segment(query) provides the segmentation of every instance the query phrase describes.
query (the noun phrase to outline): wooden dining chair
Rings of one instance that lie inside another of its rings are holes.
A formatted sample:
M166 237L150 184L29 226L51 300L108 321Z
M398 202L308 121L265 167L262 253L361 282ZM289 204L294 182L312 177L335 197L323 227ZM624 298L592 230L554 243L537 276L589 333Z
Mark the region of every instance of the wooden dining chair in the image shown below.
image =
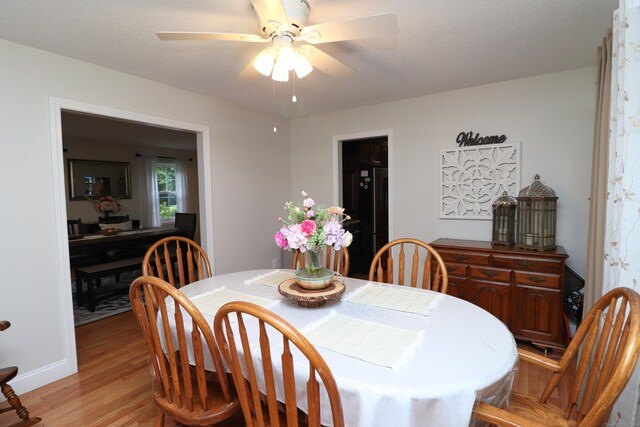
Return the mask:
M374 281L404 285L406 281L411 286L446 293L448 286L448 274L444 262L436 250L426 243L417 239L407 238L401 238L388 243L377 252L371 263L369 273L369 280Z
M332 271L340 273L343 277L347 277L349 272L349 253L348 248L344 247L337 251L333 249L333 246L327 244L325 263L325 267ZM294 252L292 267L295 270L305 267L305 258L303 253L298 250Z
M0 368L0 389L7 400L8 406L0 407L0 413L15 411L20 419L20 421L11 425L11 427L25 427L34 425L40 422L42 418L30 418L28 410L23 406L18 395L14 391L12 387L7 383L15 378L18 372L18 368L14 366L10 367ZM8 329L11 325L9 321L1 320L0 323L0 332Z
M81 223L81 219L73 220L75 219L68 219L67 221L68 235L71 236L75 236L81 234L81 229L80 231Z
M560 360L556 361L523 349L518 350L520 359L547 369L552 373L540 398L512 392L508 407L503 409L484 403L477 404L474 409L475 419L501 426L568 426L591 427L604 425L609 417L612 408L634 371L640 349L640 295L631 289L622 287L613 289L601 298L584 318ZM557 388L562 378L571 371L570 367L575 367L575 372L568 396L562 408L555 406L548 402L551 395Z
M130 298L133 312L142 330L150 356L150 364L152 368L153 399L157 408L156 426L163 426L165 415L180 423L192 426L202 426L214 424L227 419L240 410L239 401L224 370L224 366L211 329L205 318L193 303L176 288L163 280L150 276L143 276L135 279L130 288ZM205 371L205 355L213 362L215 373ZM192 351L192 361L188 358Z
M143 259L142 266L142 275L148 275L155 276L168 282L175 287L182 287L195 281L210 277L212 276L212 271L208 257L205 252L197 243L190 239L179 236L169 236L158 241L151 246L147 251Z
M327 364L311 343L292 325L276 314L260 306L250 303L237 301L228 303L221 307L214 319L214 334L227 365L231 367L233 378L241 404L247 427L282 426L297 426L300 417L309 427L319 427L321 418L320 399L322 387L328 396L333 426L338 427L344 426L342 407L338 388L334 378ZM302 390L296 390L294 358L292 353L300 354L308 360L298 362L298 371L302 369L308 370L308 377ZM306 416L298 410L297 398L306 395L308 412ZM247 327L248 323L255 324L259 337L252 341L248 336ZM282 366L281 376L274 377L273 360ZM260 364L251 356L260 356ZM276 394L277 389L281 391L281 395Z
M184 230L186 237L192 240L194 239L197 217L196 213L185 213L175 212L174 227L180 229Z

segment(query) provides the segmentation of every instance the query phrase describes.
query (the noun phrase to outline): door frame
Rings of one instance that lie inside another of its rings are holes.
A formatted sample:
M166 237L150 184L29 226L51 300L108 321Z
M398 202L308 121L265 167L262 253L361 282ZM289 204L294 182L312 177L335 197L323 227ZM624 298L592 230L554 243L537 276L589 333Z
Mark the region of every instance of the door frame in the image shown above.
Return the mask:
M334 178L333 185L333 197L334 205L342 206L342 174L343 170L342 163L342 145L343 141L362 139L366 139L374 137L386 137L388 148L388 173L389 185L388 204L389 222L388 227L389 241L394 240L394 230L393 232L394 205L393 201L394 195L394 152L393 129L384 129L380 130L375 130L346 134L334 135L332 144L333 156L333 174Z
M62 110L98 115L116 119L121 119L145 125L192 132L196 134L197 142L197 150L201 244L212 260L217 259L213 255L213 209L210 128L207 126L128 111L120 109L54 97L49 97L52 168L52 187L54 199L54 220L57 225L56 232L57 259L60 275L60 300L62 324L66 326L63 333L67 376L78 372L71 284L71 271L69 263L65 183L62 128Z

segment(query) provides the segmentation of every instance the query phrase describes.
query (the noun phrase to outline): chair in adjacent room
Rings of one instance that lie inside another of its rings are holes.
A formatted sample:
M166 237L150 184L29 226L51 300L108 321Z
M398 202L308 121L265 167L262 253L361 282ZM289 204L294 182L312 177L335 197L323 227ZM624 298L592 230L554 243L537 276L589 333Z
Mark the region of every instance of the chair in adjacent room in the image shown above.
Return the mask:
M196 226L197 215L194 213L176 213L175 218L174 227L180 229L184 231L184 236L192 240L194 239L195 232Z
M348 248L344 247L337 251L333 249L332 245L327 245L325 264L325 267L332 271L340 273L342 276L347 277L349 272L349 253ZM294 253L292 267L295 270L306 267L305 266L304 254L300 253L298 249Z
M208 257L204 250L193 240L179 236L169 236L158 241L151 246L146 253L143 259L142 266L142 275L148 275L155 276L168 282L175 287L179 287L187 285L195 281L210 277L212 276L212 271Z
M69 255L69 260L71 269L74 269L78 267L83 267L100 263L104 261L101 255L93 254L80 254ZM75 219L67 219L68 236L69 240L81 238L85 232L84 229L86 224L82 224L81 219L73 220Z
M99 217L98 219L99 223L106 224L116 224L129 221L129 215L125 215L123 216L119 216Z
M251 303L235 301L225 304L217 313L214 320L214 331L217 342L227 365L231 368L233 378L247 426L284 425L289 426L298 425L297 420L304 419L303 425L319 427L321 418L320 396L326 393L333 426L344 427L343 412L338 387L329 367L313 345L294 327L283 318L260 306ZM307 415L299 411L297 399L305 396L307 403ZM256 325L257 336L250 340L246 328L247 324ZM295 376L305 378L304 386L296 390ZM281 375L275 376L272 363L277 363L281 368ZM261 364L253 359L256 355L260 355ZM307 360L296 360L297 356L292 355L298 355ZM276 389L281 391L282 395L277 395ZM296 366L300 367L296 375Z
M502 426L565 426L593 427L604 425L609 418L612 408L634 371L640 349L640 295L629 288L615 288L603 296L583 319L574 336L559 361L554 360L523 349L518 349L520 359L549 370L550 376L540 398L517 393L511 393L508 408L499 408L483 403L476 404L473 416L478 420ZM547 402L565 375L573 378L568 396L564 398L563 407L557 407Z
M17 416L22 420L11 425L11 427L25 427L34 425L40 422L41 418L30 418L28 410L23 406L18 395L14 391L8 382L15 378L18 372L18 368L14 366L10 367L0 368L0 388L4 396L7 400L8 406L0 407L0 413L3 413L16 410ZM0 332L9 328L11 324L7 321L3 320L0 323Z
M237 413L240 409L238 398L227 375L209 323L193 303L172 285L155 277L143 276L135 279L130 288L130 297L133 312L141 328L150 356L149 362L151 366L153 400L157 408L156 426L164 425L164 417L168 416L179 423L191 426L206 426L223 421ZM205 366L206 362L214 364L207 371Z
M448 273L444 262L436 250L426 243L417 239L407 238L401 238L388 243L377 252L370 265L369 276L368 280L401 285L408 285L445 293L448 287Z
M81 219L73 220L68 219L67 221L68 235L71 236L76 236L81 234Z

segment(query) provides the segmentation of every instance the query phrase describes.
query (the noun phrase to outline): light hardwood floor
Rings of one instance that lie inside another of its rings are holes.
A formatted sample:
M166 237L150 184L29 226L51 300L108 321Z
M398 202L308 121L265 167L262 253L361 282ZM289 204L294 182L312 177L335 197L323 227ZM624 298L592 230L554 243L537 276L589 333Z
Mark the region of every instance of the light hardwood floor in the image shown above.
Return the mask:
M156 410L151 400L151 388L150 375L147 369L147 352L140 331L131 311L113 317L76 328L79 372L73 375L20 396L22 402L32 415L44 419L38 426L57 427L80 426L94 427L115 426L153 426ZM541 369L526 363L520 363L513 390L539 395L544 387L547 376ZM0 426L10 425L17 420L15 412L0 414ZM243 426L241 414L220 427ZM556 394L551 398L565 398L569 391L564 384L560 391L561 397ZM178 425L167 419L164 426L172 427Z

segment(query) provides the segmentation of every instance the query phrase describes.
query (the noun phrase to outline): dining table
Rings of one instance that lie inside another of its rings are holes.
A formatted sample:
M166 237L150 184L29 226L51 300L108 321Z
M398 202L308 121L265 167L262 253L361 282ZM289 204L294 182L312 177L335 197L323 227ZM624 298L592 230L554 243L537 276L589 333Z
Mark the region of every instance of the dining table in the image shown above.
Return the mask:
M339 389L346 427L465 426L473 424L472 413L474 402L481 401L500 406L506 404L517 367L518 356L514 337L500 320L481 308L459 298L423 289L386 284L348 277L337 277L345 291L326 296L326 300L314 299L312 308L281 285L295 280L293 270L276 269L243 271L214 276L182 287L180 291L191 300L211 325L218 309L229 301L244 301L256 303L283 317L307 337L330 367ZM326 394L321 394L322 424L332 426ZM306 399L299 400L300 410L306 411ZM304 390L305 376L301 374L299 386ZM206 368L213 369L212 360L205 360ZM274 359L274 370L278 371L278 361ZM256 331L249 339L257 339Z
M69 252L71 256L78 255L101 255L109 251L124 249L143 248L154 243L162 238L175 235L184 236L187 232L185 229L172 227L156 227L133 230L121 231L114 235L104 235L100 233L94 233L69 237Z

